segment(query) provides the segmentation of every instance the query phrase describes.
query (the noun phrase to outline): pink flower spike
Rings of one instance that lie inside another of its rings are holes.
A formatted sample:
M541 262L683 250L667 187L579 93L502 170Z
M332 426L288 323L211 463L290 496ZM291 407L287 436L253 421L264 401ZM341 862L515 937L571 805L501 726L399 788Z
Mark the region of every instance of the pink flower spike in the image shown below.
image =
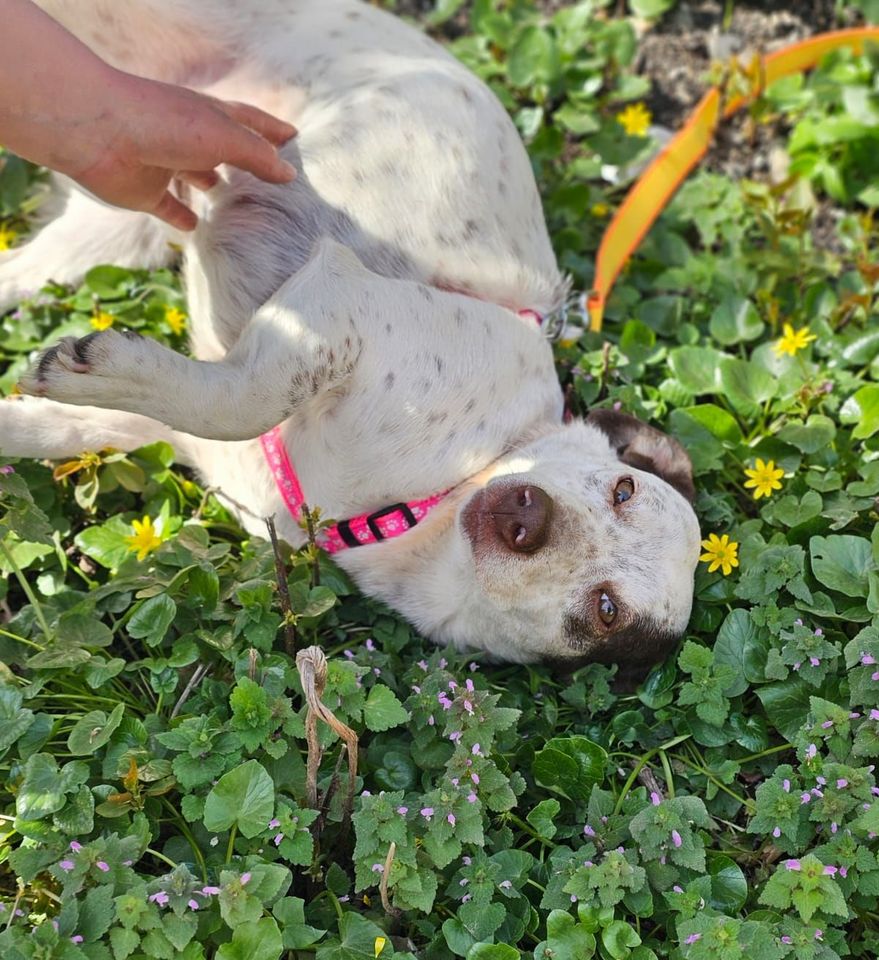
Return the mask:
M468 665L468 669L472 672L476 672L478 669L478 665L476 662L472 662Z
M781 829L777 826L773 828L772 835L775 838L779 838L781 835Z
M793 664L793 670L795 671L799 671L801 667L801 662L798 661Z
M838 871L838 867L831 865L825 865L823 869L823 874L829 876L834 876Z
M243 886L247 884L251 879L251 872L244 872L240 877L240 884Z
M280 821L275 818L270 820L268 824L268 829L275 829L280 825Z
M791 937L787 935L785 935L780 938L782 943L789 945L793 943L793 941Z
M660 805L662 801L662 797L655 791L651 791L650 798L652 805L656 806Z
M869 718L875 721L879 720L879 709L874 708L870 710Z
M416 684L413 684L411 688L413 692L417 694L421 694L422 690L420 686Z
M480 783L480 779L478 774L474 772L471 772L470 776L473 783L477 785Z
M688 936L684 941L685 945L690 945L695 943L702 939L702 935L699 933L693 933Z
M832 822L830 827L831 831L831 834L836 834L838 830L838 825L836 822Z
M817 746L813 743L807 747L806 754L807 759L813 759L817 754Z
M848 780L844 778L837 778L836 785L837 789L845 789L848 785Z
M475 743L471 749L471 753L476 756L481 755L481 750L479 742Z
M843 866L839 866L839 873L842 878L846 878L847 876L847 867Z
M434 809L431 807L422 808L420 812L422 816L429 820L434 814Z
M66 859L59 862L59 867L66 872L72 871L76 867L73 861Z
M675 893L679 894L683 894L684 890L681 886L676 884L672 888Z
M354 653L349 649L345 649L343 652L344 656L348 659L353 659L354 657Z
M399 806L401 807L398 807L396 812L401 816L405 816L408 812L408 808L404 806Z
M879 681L879 671L875 671L875 672L871 674L871 680L875 682L875 681Z
M823 932L820 928L816 928L815 932L814 933L814 938L815 940L819 940L823 939Z
M782 787L785 792L790 792L791 784L790 780L785 778L782 782Z
M464 903L469 902L472 898L473 897L469 894L465 894L462 898L461 902Z
M475 686L472 680L468 678L465 681L465 687L468 692L475 692Z
M833 721L831 720L827 720L821 723L821 725L822 729L828 729L832 727L833 727Z
M445 670L448 665L448 661L445 657L441 657L438 663L439 669Z
M435 724L435 720L433 715L428 716L428 725L432 726Z
M464 855L466 856L462 856L462 863L466 866L470 866L472 863L472 858L468 856Z
M814 634L816 636L823 636L823 629L819 627L815 629Z
M276 847L280 845L284 838L284 833L278 833L273 837L273 842Z
M671 836L673 843L676 848L680 848L683 842L681 836L677 830L672 830Z
M454 813L449 813L447 816L447 820L450 825L454 827L456 823L456 819Z
M463 701L463 705L468 714L473 714L473 705L466 697Z
M861 652L860 661L862 665L875 665L877 661L871 654L865 652Z
M852 720L860 719L861 715L859 712L853 711L849 713L849 719Z
M220 887L216 886L205 886L201 888L201 894L208 896L214 895L218 895L221 891Z
M790 871L801 871L801 862L797 859L788 859L783 862L783 866Z
M428 663L424 659L418 661L416 665L421 668L424 672L428 672L429 667Z
M478 799L476 794L472 791L466 798L469 803L475 803Z
M374 652L376 648L374 642L371 638L366 638L365 645L366 649L370 652Z
M97 861L96 864L97 868L103 872L110 872L110 866L104 861Z
M594 829L588 823L584 826L583 831L584 835L588 837L593 837L596 835Z
M151 895L148 899L152 902L156 902L160 907L166 905L169 901L169 896L163 889Z
M820 664L820 659L816 657L813 656L809 658L810 662L810 664L814 667L818 667Z
M811 794L808 792L803 792L801 795L801 804L808 804L811 800Z
M448 688L454 692L457 688L458 685L456 681L452 680L450 680L448 684Z
M81 844L76 841L70 841L70 849L75 853L79 852L83 849Z
M383 864L379 863L374 863L371 867L371 871L375 873L381 873L385 870Z
M826 778L820 775L815 777L817 784L822 787L826 785Z
M84 939L82 935L75 935L70 937L70 943L77 944L82 943Z
M191 910L196 911L199 909L199 903L194 899L190 899L187 904Z

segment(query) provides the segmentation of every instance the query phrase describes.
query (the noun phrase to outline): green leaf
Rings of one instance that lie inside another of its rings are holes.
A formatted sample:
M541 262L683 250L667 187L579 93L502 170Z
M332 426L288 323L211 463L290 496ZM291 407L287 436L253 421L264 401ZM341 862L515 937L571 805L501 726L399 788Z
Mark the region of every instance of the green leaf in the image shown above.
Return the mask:
M279 960L284 950L281 933L275 920L269 916L255 921L244 922L234 928L230 942L222 944L218 949L216 954L217 960Z
M375 960L375 942L377 937L384 937L387 941L381 956L393 956L393 948L390 939L382 928L358 913L344 912L338 923L340 941L329 941L317 947L315 960Z
M521 954L516 948L507 944L499 943L495 944L483 943L477 943L472 946L466 955L466 960L520 960Z
M535 960L587 960L594 955L596 944L595 938L582 924L577 922L566 910L551 910L546 922L547 939L538 944L534 952Z
M381 732L406 722L409 718L409 714L389 688L381 683L371 689L363 708L364 721L369 729L375 732Z
M790 679L784 682L770 684L758 687L755 691L763 705L769 720L789 742L795 742L799 733L807 718L810 705L809 701L810 687L799 679Z
M707 857L708 873L711 879L711 907L728 915L735 915L742 909L748 897L748 884L742 869L730 857L719 853L709 852Z
M813 574L823 585L852 597L866 598L869 590L868 572L875 568L870 541L865 538L848 535L836 535L827 537L814 536L810 540L809 547Z
M721 344L730 345L753 340L760 336L764 329L764 325L754 304L746 298L731 296L721 301L712 314L709 325L711 336Z
M257 760L249 760L225 774L210 791L205 802L204 824L206 829L213 832L225 831L237 824L239 831L247 838L253 837L267 829L267 825L273 816L275 800L273 781L263 766Z
M159 594L144 601L128 621L126 628L130 636L136 639L144 639L148 645L155 646L161 642L175 618L177 611L176 602L165 594Z
M84 756L93 754L107 743L115 730L120 726L125 709L125 705L119 702L108 717L103 711L97 710L89 712L74 725L68 737L68 748L71 754Z
M593 786L604 779L607 754L599 745L582 736L552 738L535 756L531 771L539 783L556 789L573 799L587 795Z
M507 64L507 74L511 83L520 87L525 87L537 82L552 82L559 70L558 53L554 38L548 30L542 27L532 25L524 28L517 37L510 52Z
M542 838L550 839L555 835L557 828L554 822L560 811L561 805L554 797L540 801L527 815L526 819Z
M856 439L865 439L872 436L879 430L879 384L870 384L861 388L845 401L840 411L840 420L846 424L855 424L852 436Z

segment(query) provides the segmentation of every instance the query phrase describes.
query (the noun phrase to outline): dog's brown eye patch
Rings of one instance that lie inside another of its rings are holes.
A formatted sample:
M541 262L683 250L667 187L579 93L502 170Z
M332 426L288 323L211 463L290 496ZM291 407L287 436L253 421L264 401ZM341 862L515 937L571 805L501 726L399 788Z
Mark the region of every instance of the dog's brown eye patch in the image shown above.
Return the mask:
M635 489L634 481L630 478L626 477L618 481L614 489L613 499L615 504L621 504L629 500L634 495Z
M602 592L599 598L598 609L599 617L606 626L611 626L615 621L617 614L617 609L616 605L610 598L607 593Z

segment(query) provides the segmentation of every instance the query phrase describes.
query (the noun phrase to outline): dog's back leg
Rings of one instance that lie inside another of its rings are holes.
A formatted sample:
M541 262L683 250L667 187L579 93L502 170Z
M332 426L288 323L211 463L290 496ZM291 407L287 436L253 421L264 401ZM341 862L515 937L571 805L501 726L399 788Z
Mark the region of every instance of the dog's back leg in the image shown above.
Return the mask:
M66 197L61 198L62 208L60 214L39 231L29 242L0 256L0 312L33 295L49 280L67 284L79 283L88 269L98 264L111 263L126 267L153 268L171 263L176 253L169 243L171 228L147 214L112 208L65 183Z
M128 451L159 440L170 443L175 449L178 462L193 464L197 439L176 432L150 418L131 413L58 403L47 399L16 396L0 401L0 457L64 458L78 455L86 451L98 451L109 448Z

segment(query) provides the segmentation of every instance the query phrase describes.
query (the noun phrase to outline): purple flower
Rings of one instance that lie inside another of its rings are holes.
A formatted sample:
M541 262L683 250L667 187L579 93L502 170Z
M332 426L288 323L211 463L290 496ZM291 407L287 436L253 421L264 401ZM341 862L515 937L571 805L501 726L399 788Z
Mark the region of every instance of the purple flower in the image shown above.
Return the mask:
M66 872L72 871L75 867L74 862L68 859L66 859L59 862L59 867Z
M399 806L401 807L398 807L396 812L401 816L405 816L408 812L408 807L404 806Z
M84 939L82 935L75 935L70 937L70 943L77 944L82 943Z
M679 894L683 894L684 892L683 888L679 885L675 884L672 889L675 893Z
M879 720L879 709L874 708L870 710L869 718L874 721Z
M818 667L820 664L820 659L816 657L812 656L808 659L810 660L810 664L814 667Z
M788 859L783 862L783 866L790 871L801 871L801 862L797 859Z
M472 858L468 856L464 855L466 856L462 856L462 863L466 866L470 866L472 863Z
M831 865L825 865L823 869L823 874L829 876L834 876L838 871L838 867Z
M471 772L470 776L473 783L477 785L480 783L480 779L478 774L475 772Z
M843 866L839 866L839 873L842 878L846 878L847 876L847 867Z
M583 829L583 833L588 837L594 837L596 834L593 828L587 823Z
M74 853L78 853L82 850L82 846L79 842L75 841L70 841L70 848Z
M240 875L240 884L243 886L247 884L251 879L251 872L246 872Z
M370 652L374 652L376 648L374 642L371 638L366 638L365 645L366 649Z
M871 654L865 652L861 652L860 661L862 665L875 665L877 661Z
M97 861L96 864L97 868L103 872L110 872L110 866L104 861Z
M447 816L447 820L450 825L454 827L456 823L456 819L454 813L448 813Z
M833 725L833 721L831 720L827 720L821 723L821 727L824 729L828 729L832 727Z
M500 882L499 887L503 889L511 889L512 885L511 881L507 880L503 880L505 881Z
M473 792L472 792L468 794L467 798L466 798L469 803L475 803L477 800L477 795Z
M782 943L789 945L793 943L793 941L791 937L787 935L785 935L780 938Z
M149 901L157 904L160 906L166 905L169 901L169 896L164 890L160 890L148 897Z
M473 705L466 697L463 701L463 705L468 714L473 714Z
M428 725L432 726L435 724L435 720L433 715L428 716Z
M448 665L448 661L445 657L441 657L438 663L439 669L445 670Z
M654 805L658 805L662 802L662 798L660 794L653 790L650 795L651 803Z
M879 671L876 671L871 674L871 680L875 682L875 681L879 681Z
M5 465L0 466L0 474L5 475L15 474L15 470L13 466L8 464L3 464Z
M848 780L844 778L837 778L836 785L837 789L843 789L848 786Z
M476 662L472 662L468 665L468 669L472 672L476 672L478 670L478 666Z
M194 899L190 899L187 904L191 910L196 911L199 909L199 903Z
M345 649L343 652L344 656L348 659L353 659L354 657L354 653L349 649Z
M383 864L379 863L374 863L371 868L371 871L375 873L381 873L385 870Z
M280 844L284 838L284 834L279 832L273 838L273 842L276 847L280 845Z
M449 736L449 740L453 742L457 742L461 739L463 735L461 731L453 731Z
M780 827L776 826L775 826L772 832L772 836L775 838L779 838L781 835L781 831Z
M475 686L472 680L468 678L465 681L465 687L468 692L475 692Z
M280 825L280 821L275 818L270 820L268 824L268 829L275 829Z
M456 681L452 680L450 680L448 684L448 688L454 692L457 689L458 685Z
M817 746L813 743L807 747L806 754L807 759L813 759L817 754Z
M216 886L203 886L200 892L204 895L209 896L213 895L217 895L221 892L220 887Z
M801 795L801 804L808 804L811 800L811 794L808 792L803 792Z
M815 932L814 933L814 938L815 940L819 940L823 939L823 932L820 928L816 928Z
M836 822L832 822L830 826L831 834L835 834L838 830L838 825Z
M790 780L785 778L782 782L782 787L785 792L790 792L791 784Z
M815 629L814 634L816 636L823 636L823 629L819 627Z
M463 887L468 885L469 883L469 879L467 878L462 878L459 882L459 886Z
M464 903L469 902L472 898L473 897L469 894L465 894L462 898L461 902Z
M423 659L418 661L416 665L421 668L424 672L428 672L429 667L428 663Z
M702 939L702 935L699 933L693 933L688 936L684 941L685 945L690 945L695 943Z
M411 688L413 692L417 694L421 694L422 690L420 686L416 684L413 684Z
M675 847L676 848L680 848L683 842L681 836L677 830L672 830L671 834L671 838Z
M434 813L434 808L430 807L426 807L421 809L420 813L425 819L430 820Z
M472 746L471 751L472 755L477 756L481 755L481 751L480 744L477 742Z

